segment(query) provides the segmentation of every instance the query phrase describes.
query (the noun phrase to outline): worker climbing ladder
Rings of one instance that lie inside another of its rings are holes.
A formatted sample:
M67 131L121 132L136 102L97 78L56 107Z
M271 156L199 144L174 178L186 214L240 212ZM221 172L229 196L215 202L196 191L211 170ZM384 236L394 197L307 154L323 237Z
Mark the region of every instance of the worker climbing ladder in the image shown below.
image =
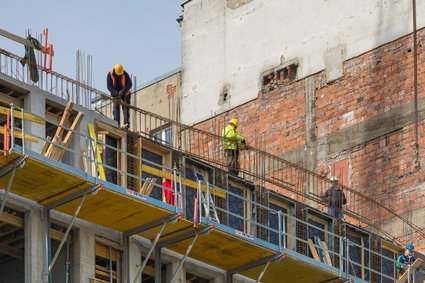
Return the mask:
M220 223L220 222L216 208L212 197L209 191L209 184L206 180L205 176L201 173L198 173L195 167L195 166L192 165L192 169L196 180L199 184L200 181L206 183L207 189L207 191L202 190L202 184L200 188L200 192L199 197L200 195L202 205L206 214L206 217L211 219L211 220L215 222Z

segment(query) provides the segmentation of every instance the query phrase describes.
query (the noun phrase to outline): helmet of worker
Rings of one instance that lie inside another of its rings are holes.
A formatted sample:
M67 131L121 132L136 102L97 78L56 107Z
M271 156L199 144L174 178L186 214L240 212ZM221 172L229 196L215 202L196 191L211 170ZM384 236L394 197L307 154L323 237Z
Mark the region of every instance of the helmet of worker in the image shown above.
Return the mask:
M120 75L122 75L124 73L124 69L122 65L120 64L116 64L114 68L115 74Z
M231 119L229 122L229 123L234 125L234 126L238 127L239 123L237 119Z
M411 252L415 251L414 250L414 245L412 244L410 244L406 246L406 249Z
M336 176L332 176L330 180L336 182L334 181L338 181L338 178Z

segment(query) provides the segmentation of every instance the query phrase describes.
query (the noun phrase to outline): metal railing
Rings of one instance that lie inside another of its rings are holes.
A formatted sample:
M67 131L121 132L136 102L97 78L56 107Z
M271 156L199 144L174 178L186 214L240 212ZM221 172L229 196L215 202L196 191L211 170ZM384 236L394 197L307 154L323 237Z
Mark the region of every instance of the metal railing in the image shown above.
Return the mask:
M46 79L40 80L39 87L63 98L72 100L76 103L91 109L90 103L96 96L98 100L98 106L95 110L111 118L115 104L124 105L130 109L130 130L137 133L141 136L155 139L155 135L167 129L172 131L172 139L165 142L168 146L201 160L205 161L219 168L226 169L224 157L223 140L221 136L190 126L177 122L153 113L127 104L119 100L114 100L109 95L60 74L54 72L44 75ZM327 189L332 186L331 180L284 159L259 149L249 146L247 150L240 152L241 177L272 190L278 190L280 193L299 201L306 202L311 206L321 210L326 208L326 203L322 197ZM425 237L425 233L423 229L397 213L389 207L381 203L377 198L339 184L339 186L345 194L348 202L344 209L344 213L347 217L347 221L363 227L369 227L382 234L400 243L406 243L411 239L399 239L387 232L381 227L384 221L393 218L397 218L402 222L413 229L418 235ZM28 71L24 68L19 66L22 58L0 48L0 71L22 81L28 82ZM78 90L82 93L86 93L85 97L77 96ZM36 66L43 74L43 68L38 65Z
M223 219L227 219L223 225L236 229L243 226L241 232L252 237L260 238L258 230L262 229L268 234L277 235L277 240L272 241L269 236L263 240L275 245L280 252L286 249L296 250L301 245L316 249L329 256L331 262L321 259L325 263L338 269L341 277L350 274L359 278L363 277L356 274L355 269L360 267L365 280L370 280L372 273L381 279L396 280L395 274L386 274L375 268L371 267L370 260L364 264L349 257L351 249L361 249L369 258L373 255L394 265L397 261L369 248L351 241L346 237L314 225L308 222L293 216L289 213L274 209L266 205L257 202L245 196L234 193L204 181L198 181L198 192L207 195L206 200L212 190L222 191L228 198L232 197L234 202L240 202L242 207L261 208L269 215L277 216L277 224L274 228L262 220L256 218L242 209L239 213L231 210L227 207L214 207L224 215ZM186 188L182 183L182 173L175 168L170 168L140 157L104 143L98 140L51 121L46 121L73 133L88 150L80 152L71 148L65 147L29 130L24 122L24 114L28 113L45 120L43 117L27 112L21 108L11 105L10 113L15 113L16 109L21 115L10 115L10 148L5 150L12 151L16 145L20 145L24 155L28 150L26 135L30 135L64 150L73 158L77 158L86 163L86 171L87 176L93 177L100 181L100 176L97 169L102 166L120 174L146 182L161 190L169 190L174 193L175 201L175 211L182 211L188 204L184 199ZM168 173L172 176L173 188L166 187L142 177L143 170L138 174L132 174L104 162L97 159L97 152L99 148L111 150L117 154L123 154L128 158L132 158L150 166L155 167L164 172ZM328 248L313 242L309 242L310 237L307 232L304 237L297 236L297 231L289 229L290 226L295 227L303 226L305 230L314 229L323 235L323 240L330 244ZM211 203L205 209L199 197L197 206L199 218L197 222L208 224L215 223L209 212ZM311 256L308 248L302 252L298 252L306 256ZM199 191L203 184L208 189ZM239 220L244 225L233 225ZM20 133L20 138L16 137L16 133ZM233 217L233 222L229 221L229 217ZM338 242L339 249L334 248ZM197 219L187 219L191 221Z

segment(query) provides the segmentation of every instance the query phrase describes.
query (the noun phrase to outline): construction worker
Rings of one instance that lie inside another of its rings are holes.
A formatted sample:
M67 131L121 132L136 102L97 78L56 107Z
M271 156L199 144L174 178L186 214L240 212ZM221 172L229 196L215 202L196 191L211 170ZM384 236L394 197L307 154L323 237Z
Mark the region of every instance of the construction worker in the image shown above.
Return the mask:
M404 266L406 265L410 265L414 263L416 259L414 255L414 245L412 244L408 244L410 245L407 245L405 250L404 253L400 255L397 259L397 263L396 265L398 276L399 277L408 269Z
M246 149L246 140L236 132L237 126L238 128L239 123L237 119L231 119L228 126L222 131L224 150L225 158L229 173L238 176L240 167L239 160L239 151Z
M130 104L130 90L132 86L132 82L130 77L121 64L116 64L114 68L108 73L107 78L107 87L111 94L115 102L113 114L114 114L114 118L120 125L120 105L116 102L120 100L125 103ZM123 105L122 107L124 118L124 124L121 126L124 128L129 128L129 108Z
M335 217L342 220L343 216L342 209L342 205L345 205L347 203L346 198L343 192L338 186L338 181L337 177L333 176L332 178L331 176L332 185L325 193L322 197L328 206L328 214L333 217Z

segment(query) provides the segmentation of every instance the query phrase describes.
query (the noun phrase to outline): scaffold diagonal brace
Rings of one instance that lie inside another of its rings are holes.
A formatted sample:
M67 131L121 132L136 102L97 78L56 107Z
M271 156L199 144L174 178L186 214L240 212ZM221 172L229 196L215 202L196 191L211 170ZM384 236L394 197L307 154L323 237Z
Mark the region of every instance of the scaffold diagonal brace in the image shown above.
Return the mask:
M176 213L159 219L151 222L151 223L146 224L127 231L123 234L128 237L135 234L145 231L158 226L162 224L160 231L159 231L154 239L150 248L141 266L140 267L138 272L134 280L134 283L136 283L139 277L147 263L159 239L163 232L163 231L168 223L171 222L178 220L182 215L181 213ZM127 245L129 242L128 240Z
M50 203L45 205L46 209L50 210L70 202L80 198L88 194L95 194L99 189L102 185L103 184L97 184L87 188L68 195L62 198L56 200Z
M17 168L21 168L25 165L25 161L28 157L28 155L23 155L13 161L0 170L0 178L1 178L10 173L12 173L11 174L8 181L7 187L5 188L5 192L2 199L0 207L0 216L2 215L7 199L11 189L11 186L13 182Z
M193 238L184 255L173 275L169 283L173 283L179 271L183 265L187 258L196 241L200 234L208 234L214 227L214 225L210 225L200 229L195 229L195 230L185 234L177 236L174 238L161 242L161 247L171 244L186 240L192 237L194 237Z
M265 266L262 271L259 275L256 281L256 282L260 282L271 262L281 260L285 258L286 254L284 251L283 253L279 253L268 257L262 258L253 262L244 265L227 271L226 278L227 276L227 282L232 282L232 276L236 274L256 267L265 264Z

